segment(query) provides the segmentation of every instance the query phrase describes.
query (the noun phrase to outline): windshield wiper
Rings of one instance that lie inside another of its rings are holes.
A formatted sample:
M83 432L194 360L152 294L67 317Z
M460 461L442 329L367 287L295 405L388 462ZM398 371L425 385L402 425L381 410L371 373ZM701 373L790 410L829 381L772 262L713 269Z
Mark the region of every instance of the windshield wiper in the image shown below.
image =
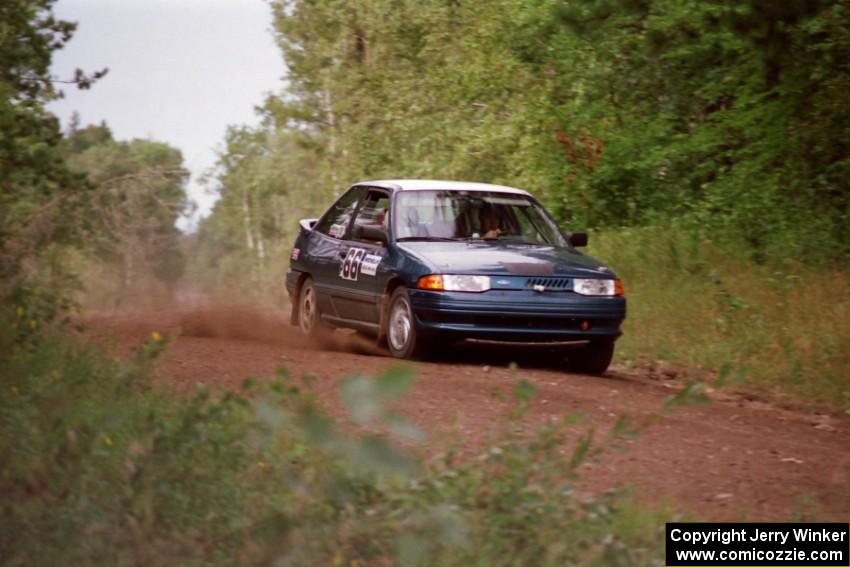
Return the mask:
M505 244L540 246L551 246L550 244L543 242L533 241L515 237L516 236L505 235L501 235L496 237L486 238L482 236L476 237L469 237L459 238L455 240L482 242L497 242Z
M434 236L410 236L406 237L402 237L395 240L398 242L411 241L458 241L461 239L455 238L442 237Z
M534 241L530 240L523 239L519 239L508 237L507 238L503 237L500 241L511 244L525 245L542 246L552 246L545 242Z

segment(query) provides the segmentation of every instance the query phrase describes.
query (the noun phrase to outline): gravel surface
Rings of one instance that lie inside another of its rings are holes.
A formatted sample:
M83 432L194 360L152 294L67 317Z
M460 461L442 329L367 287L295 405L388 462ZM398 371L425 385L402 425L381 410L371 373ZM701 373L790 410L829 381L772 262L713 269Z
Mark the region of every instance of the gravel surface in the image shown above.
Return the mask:
M427 433L423 451L436 454L451 442L470 455L484 449L498 436L513 405L512 392L519 378L532 382L536 391L526 423L528 428L576 412L585 417L572 431L577 436L593 427L600 451L581 467L581 490L590 493L616 488L629 488L637 499L671 506L695 518L719 521L778 521L792 519L847 521L850 509L850 417L784 409L743 394L708 391L712 403L664 410L664 400L684 388L686 372L639 372L615 366L602 378L566 373L552 359L533 349L463 343L442 354L433 362L414 363L418 375L411 390L400 403L400 409ZM174 338L157 372L157 381L184 392L198 381L216 388L237 389L245 377L269 378L282 365L294 376L314 375L309 386L331 414L343 420L345 413L338 399L338 383L352 373L375 373L399 363L362 336L337 331L321 344L310 344L288 323L286 314L241 307L199 307L189 310L150 310L143 312L86 315L84 322L88 334L123 352L129 352L154 330ZM641 431L632 439L612 441L609 433L619 417L624 416Z

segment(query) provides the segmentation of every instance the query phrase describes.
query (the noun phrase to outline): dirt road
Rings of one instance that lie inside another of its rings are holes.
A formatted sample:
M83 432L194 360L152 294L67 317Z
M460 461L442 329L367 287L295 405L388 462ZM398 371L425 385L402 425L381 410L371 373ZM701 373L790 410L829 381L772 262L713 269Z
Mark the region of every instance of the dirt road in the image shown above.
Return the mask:
M582 467L584 490L601 491L616 487L630 487L639 499L665 502L700 519L768 521L794 518L842 521L850 519L850 416L814 414L783 409L739 395L713 392L711 404L687 406L663 413L663 401L686 385L683 377L652 377L614 366L605 379L569 374L539 362L540 356L525 349L485 349L473 344L456 348L436 362L416 363L417 379L401 408L428 433L428 448L437 451L446 435L454 433L471 452L481 449L512 406L511 393L519 377L529 380L536 389L529 425L576 412L585 414L584 428L593 427L602 440L621 414L639 424L654 415L636 438L619 444L618 450L605 451ZM222 388L238 388L245 376L269 377L282 365L293 375L314 374L312 388L331 413L339 416L338 382L351 373L375 373L398 362L376 351L367 340L337 333L331 345L310 345L286 324L284 314L265 314L238 308L200 309L189 311L152 311L141 314L91 315L85 321L90 333L128 350L154 331L176 335L159 369L157 379L180 390L199 382ZM512 360L519 364L515 371L507 366Z

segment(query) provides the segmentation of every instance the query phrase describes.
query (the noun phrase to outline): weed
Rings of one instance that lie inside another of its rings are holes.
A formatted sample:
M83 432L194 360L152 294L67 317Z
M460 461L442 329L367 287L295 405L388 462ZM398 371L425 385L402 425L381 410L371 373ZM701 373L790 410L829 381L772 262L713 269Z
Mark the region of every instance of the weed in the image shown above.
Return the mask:
M458 462L452 451L423 463L410 448L422 434L392 409L392 401L404 392L413 377L408 368L395 368L377 377L355 376L344 379L341 394L357 434L326 416L300 381L283 370L269 383L246 379L244 394L213 395L203 387L184 397L150 385L151 369L168 340L151 335L133 360L119 361L65 335L48 333L24 345L0 340L0 487L4 496L0 504L0 556L6 565L74 564L79 565L273 563L283 565L334 564L466 565L661 564L657 515L631 506L615 493L580 501L573 494L577 468L593 450L593 431L582 432L575 447L564 447L578 421L570 416L528 435L511 420L481 455ZM520 378L515 390L516 420L524 416L535 390Z
M714 371L718 376L718 385L747 383L748 387L779 395L789 395L815 403L847 410L850 396L850 300L850 274L846 270L807 266L794 261L759 265L753 263L745 245L718 245L692 228L672 227L621 230L592 237L590 253L610 264L624 281L629 302L629 313L618 348L619 360L636 361L671 360Z

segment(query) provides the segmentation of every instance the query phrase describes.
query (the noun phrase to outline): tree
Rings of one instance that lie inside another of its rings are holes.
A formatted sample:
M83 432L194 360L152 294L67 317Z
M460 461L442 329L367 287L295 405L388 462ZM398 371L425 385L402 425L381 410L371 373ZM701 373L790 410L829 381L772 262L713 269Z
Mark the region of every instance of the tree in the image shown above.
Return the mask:
M60 95L49 72L52 53L63 46L72 36L76 24L56 19L52 13L53 0L8 0L0 4L0 131L0 256L0 279L3 283L2 295L28 277L39 254L53 242L78 242L91 224L81 213L88 187L83 176L71 172L65 165L60 148L62 137L57 118L45 110L45 103ZM78 70L71 82L85 89L106 71L101 71L90 77Z
M578 175L577 182L582 191L604 206L586 212L592 224L642 223L654 217L694 216L698 223L746 240L760 256L796 254L825 257L848 252L842 228L847 223L850 198L848 171L850 108L838 101L850 84L850 55L847 38L850 4L842 0L802 0L779 3L762 0L690 2L651 0L584 1L559 4L558 17L565 30L584 41L594 60L585 101L570 100L559 106L563 123L590 125L587 118L614 119L605 133L607 144L598 168Z
M175 225L177 219L185 210L188 204L184 188L188 175L179 151L165 144L148 140L116 141L106 124L71 130L63 144L68 165L74 171L85 175L92 186L87 213L96 219L99 230L91 235L85 247L102 262L117 266L119 299L127 295L152 276L171 290L183 272L184 259L179 246L179 233Z
M192 254L194 279L213 287L226 288L232 292L237 289L243 294L273 293L278 300L282 299L279 286L297 228L296 219L317 213L328 198L316 176L318 165L313 150L302 146L300 136L288 131L278 132L267 127L254 130L245 128L230 128L227 133L226 146L209 181L214 184L220 196L209 218L201 220L196 247Z
M743 1L713 0L498 0L491 2L366 0L352 4L335 0L282 0L272 3L275 35L287 63L288 90L265 101L263 126L257 132L231 131L218 176L223 199L202 231L221 243L226 225L236 238L226 238L230 250L284 249L280 231L257 231L275 199L323 196L325 205L352 180L405 177L453 178L504 183L527 188L548 203L561 223L578 228L637 226L675 221L718 239L748 244L754 258L796 256L815 261L846 257L850 249L842 233L850 217L850 107L843 102L850 87L850 0ZM296 153L310 171L288 169L275 161L276 152ZM297 175L310 180L308 193L274 178L274 167L281 178ZM262 273L267 263L256 260L251 273ZM294 211L284 226L295 226Z

